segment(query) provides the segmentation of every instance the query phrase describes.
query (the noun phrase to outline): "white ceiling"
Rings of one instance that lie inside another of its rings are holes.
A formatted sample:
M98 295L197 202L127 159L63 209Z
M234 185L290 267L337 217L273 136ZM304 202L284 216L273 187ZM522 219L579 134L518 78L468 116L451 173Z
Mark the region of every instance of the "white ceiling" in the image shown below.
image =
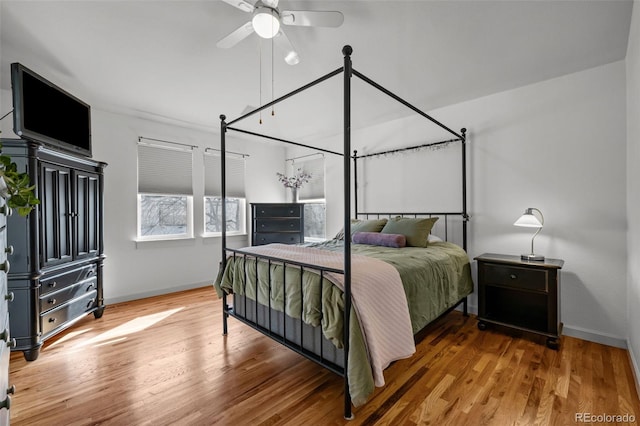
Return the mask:
M522 1L280 1L280 9L340 10L345 17L341 28L284 27L300 55L301 63L295 66L286 65L277 51L271 79L271 42L262 42L262 103L270 102L272 79L277 97L343 65L342 45L352 45L354 68L425 111L615 61L625 58L633 2L624 0ZM201 128L218 129L220 113L235 119L248 105L259 105L260 82L258 37L254 34L230 50L217 49L215 43L251 17L221 1L164 0L112 1L54 1L0 0L1 73L0 88L10 90L9 63L18 61L97 108L120 111ZM264 125L279 131L286 126L288 138L307 139L332 133L318 119L329 117L326 126L340 125L342 102L339 79L333 79L305 95L277 106L275 118L263 112ZM364 94L354 106L355 125L365 125L368 119L387 119L403 114L389 102L377 103Z

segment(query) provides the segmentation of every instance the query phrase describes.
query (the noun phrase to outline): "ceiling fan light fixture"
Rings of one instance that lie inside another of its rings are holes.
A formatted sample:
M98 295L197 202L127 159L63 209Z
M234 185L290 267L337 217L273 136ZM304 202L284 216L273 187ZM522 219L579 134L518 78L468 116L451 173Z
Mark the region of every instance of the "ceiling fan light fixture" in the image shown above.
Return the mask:
M274 9L264 6L255 8L252 20L252 24L255 32L261 37L267 39L273 38L280 31L280 21L278 12Z
M289 51L285 57L285 62L290 65L295 65L299 63L300 59L296 51Z

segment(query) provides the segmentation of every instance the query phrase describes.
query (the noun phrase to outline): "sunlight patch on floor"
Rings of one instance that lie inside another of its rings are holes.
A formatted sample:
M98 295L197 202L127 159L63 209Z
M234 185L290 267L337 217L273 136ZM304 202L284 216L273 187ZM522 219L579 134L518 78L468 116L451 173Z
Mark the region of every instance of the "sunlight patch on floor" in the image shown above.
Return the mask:
M89 339L81 342L76 347L82 347L94 345L95 346L119 342L125 340L127 336L144 330L180 311L184 309L184 307L177 308L144 316L138 317L123 324Z
M87 329L83 329L75 331L68 332L67 334L60 338L56 340L49 345L48 346L52 348L76 337L91 331L92 327Z

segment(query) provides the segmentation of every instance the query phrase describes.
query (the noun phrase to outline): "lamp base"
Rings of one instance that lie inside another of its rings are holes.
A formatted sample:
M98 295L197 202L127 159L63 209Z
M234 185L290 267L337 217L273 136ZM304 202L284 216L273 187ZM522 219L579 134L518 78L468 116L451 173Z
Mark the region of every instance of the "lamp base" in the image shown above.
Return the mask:
M522 260L533 261L544 261L545 259L546 258L542 255L539 255L535 254L531 253L533 254L522 254L521 257Z

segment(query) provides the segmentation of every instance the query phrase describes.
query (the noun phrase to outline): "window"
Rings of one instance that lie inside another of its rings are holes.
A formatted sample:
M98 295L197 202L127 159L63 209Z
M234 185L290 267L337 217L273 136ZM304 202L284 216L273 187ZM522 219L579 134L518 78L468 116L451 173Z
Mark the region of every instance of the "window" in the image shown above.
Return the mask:
M193 190L192 185L192 150L172 147L139 143L138 148L138 226L137 239L142 240L154 240L180 238L188 238L193 236L192 215Z
M324 240L326 235L325 173L323 156L318 157L314 155L312 159L299 159L292 164L294 170L300 168L311 175L310 181L301 187L299 193L299 201L305 203L304 209L305 241L313 241Z
M226 231L228 235L246 234L246 211L245 188L245 164L244 157L231 154L227 154L226 161ZM221 157L219 153L206 152L204 157L205 173L204 222L204 236L213 236L220 235L222 231L222 197L221 172Z

